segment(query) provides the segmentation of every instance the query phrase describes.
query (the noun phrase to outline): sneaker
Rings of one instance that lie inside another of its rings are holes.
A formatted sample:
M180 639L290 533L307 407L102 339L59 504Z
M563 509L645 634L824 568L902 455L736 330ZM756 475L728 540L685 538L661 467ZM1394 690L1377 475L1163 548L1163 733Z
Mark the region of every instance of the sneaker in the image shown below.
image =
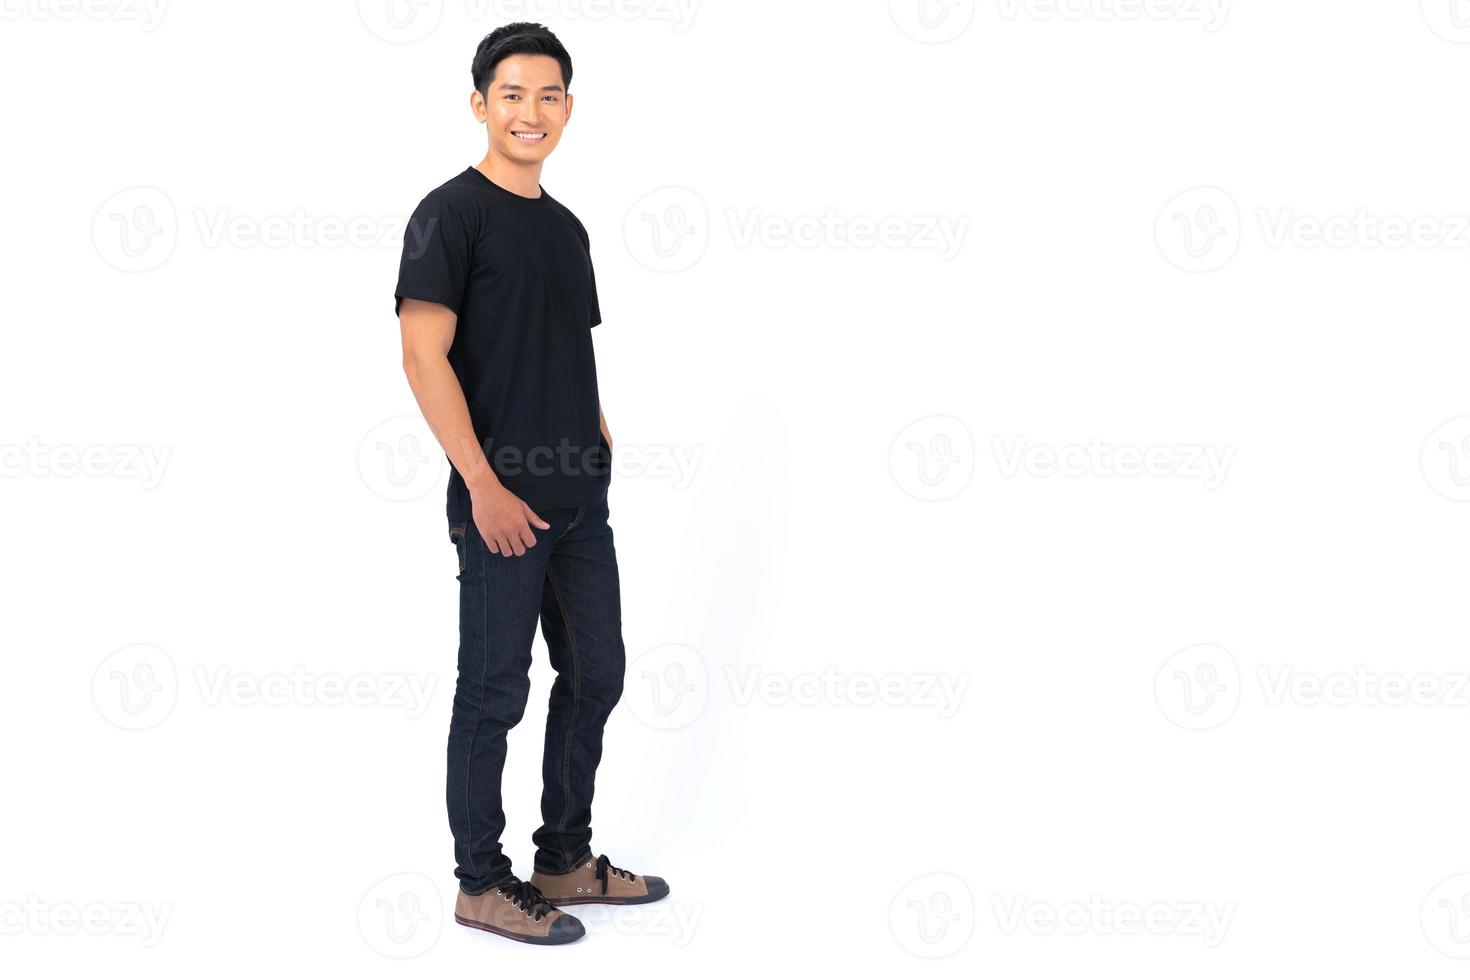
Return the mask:
M581 938L586 930L578 919L555 908L534 884L513 878L476 896L460 890L456 901L455 918L458 923L530 944L550 945L568 943Z
M537 871L532 875L531 883L551 901L559 905L595 903L620 905L652 902L663 898L669 894L669 887L663 879L655 876L637 875L611 865L604 854L594 860L589 857L582 865L565 874L551 875Z

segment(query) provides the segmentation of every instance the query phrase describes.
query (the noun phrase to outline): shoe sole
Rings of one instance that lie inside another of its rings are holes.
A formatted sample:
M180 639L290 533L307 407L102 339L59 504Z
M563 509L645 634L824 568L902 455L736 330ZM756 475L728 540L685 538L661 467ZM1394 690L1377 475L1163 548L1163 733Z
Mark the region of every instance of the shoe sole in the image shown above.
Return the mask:
M583 936L586 932L567 938L557 938L516 934L476 920L471 920L456 914L455 921L462 925L477 929L520 942L538 945L559 945L574 942Z
M666 897L670 891L666 886L663 891L639 896L629 896L612 898L604 897L575 897L558 899L546 896L548 901L557 906L591 904L626 905L644 904L658 901Z

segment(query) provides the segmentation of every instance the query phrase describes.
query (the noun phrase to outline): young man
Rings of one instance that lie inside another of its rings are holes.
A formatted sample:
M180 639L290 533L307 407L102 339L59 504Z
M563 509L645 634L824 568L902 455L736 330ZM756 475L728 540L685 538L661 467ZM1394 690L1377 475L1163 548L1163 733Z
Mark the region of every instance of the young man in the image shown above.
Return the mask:
M592 902L628 904L658 900L669 892L662 879L621 870L590 851L590 811L605 722L622 692L624 669L618 570L607 504L612 442L599 405L591 330L601 319L587 233L580 221L538 184L543 164L571 116L571 60L560 42L541 24L515 23L494 31L481 42L473 60L471 108L488 135L487 155L425 196L408 222L395 297L406 373L421 410L452 464L447 497L448 534L457 551L460 584L458 672L448 744L447 804L460 885L456 921L525 942L554 945L585 934L580 922L554 905ZM534 875L518 880L502 850L501 778L508 732L525 713L533 639L538 619L557 675L550 698L543 763L542 826L535 833Z

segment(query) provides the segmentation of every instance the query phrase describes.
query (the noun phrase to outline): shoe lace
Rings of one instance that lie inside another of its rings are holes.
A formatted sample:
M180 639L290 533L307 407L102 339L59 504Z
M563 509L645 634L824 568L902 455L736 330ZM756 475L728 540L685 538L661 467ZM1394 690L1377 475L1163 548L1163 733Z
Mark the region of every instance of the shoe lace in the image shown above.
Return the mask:
M537 922L544 916L555 910L555 906L547 899L537 887L530 882L517 879L497 889L498 893L509 900L513 906L524 911Z
M602 894L607 895L609 877L609 873L614 874L631 882L636 881L637 875L612 865L604 853L597 858L595 873L597 880L601 882L602 888Z

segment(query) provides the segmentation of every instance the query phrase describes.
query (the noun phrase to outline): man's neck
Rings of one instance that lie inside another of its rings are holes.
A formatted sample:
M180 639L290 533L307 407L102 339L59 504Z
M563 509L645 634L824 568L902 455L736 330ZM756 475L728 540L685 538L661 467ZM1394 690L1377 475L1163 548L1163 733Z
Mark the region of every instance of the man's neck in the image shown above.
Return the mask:
M529 164L509 160L496 154L492 151L477 165L478 169L496 184L512 192L528 198L540 197L541 193L539 182L542 167L540 162Z

